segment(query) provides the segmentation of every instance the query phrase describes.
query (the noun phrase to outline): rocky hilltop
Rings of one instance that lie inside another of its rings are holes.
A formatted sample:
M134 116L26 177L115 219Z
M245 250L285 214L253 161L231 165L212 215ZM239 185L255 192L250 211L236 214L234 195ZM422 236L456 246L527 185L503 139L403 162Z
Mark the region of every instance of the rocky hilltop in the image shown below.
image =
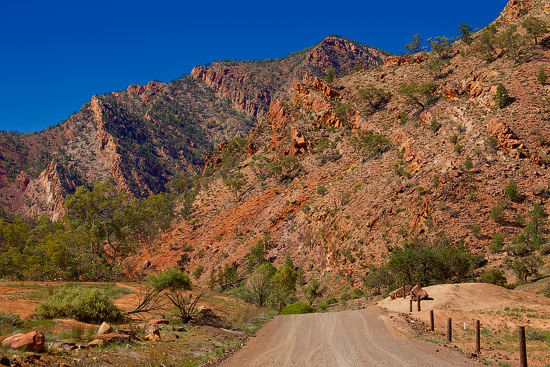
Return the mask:
M372 267L385 263L397 245L420 238L428 242L462 243L488 261L500 264L504 254L488 252L496 232L503 235L505 245L515 244L530 218L534 204L547 204L549 196L550 132L547 124L549 87L539 75L549 73L550 50L546 30L537 45L524 24L530 16L549 24L549 12L544 2L512 0L491 27L451 44L436 44L433 51L400 57L386 57L383 65L371 69L355 68L329 82L312 72L298 73L277 93L263 93L262 106L269 104L269 109L248 110L260 117L257 125L240 145L222 145L208 160L202 183L209 188L198 193L195 203L197 209L189 219L174 223L172 230L164 234L159 248L136 259L136 265L146 260L158 269L174 266L181 256L190 257L189 270L199 267L207 269L198 280L204 283L230 265L244 272L253 246L260 241L266 243L269 259L280 265L287 255L310 274L333 274L356 284ZM246 78L236 77L234 71L217 64L209 69L195 69L193 74L226 93L246 85ZM324 46L339 43L328 40L309 52L305 59L313 65L320 60L336 68L340 62L321 55ZM227 181L228 177L241 177L241 186ZM229 157L238 158L233 165L223 161ZM258 89L248 93L259 99ZM355 55L352 43L345 49Z
M32 134L0 133L0 204L7 214L36 216L46 214L55 219L60 218L64 211L62 203L65 195L74 191L75 187L107 179L112 181L119 190L141 197L166 191L165 185L179 173L186 172L192 175L202 171L206 154L222 142L237 137L245 137L267 111L272 100L287 89L298 78L307 73L322 75L330 67L338 74L349 73L353 66L367 68L380 64L386 55L381 51L336 37L328 37L316 46L279 59L244 62L216 62L207 67L196 67L191 74L167 83L151 82L144 86L132 84L125 90L94 97L75 114L62 123L41 132Z

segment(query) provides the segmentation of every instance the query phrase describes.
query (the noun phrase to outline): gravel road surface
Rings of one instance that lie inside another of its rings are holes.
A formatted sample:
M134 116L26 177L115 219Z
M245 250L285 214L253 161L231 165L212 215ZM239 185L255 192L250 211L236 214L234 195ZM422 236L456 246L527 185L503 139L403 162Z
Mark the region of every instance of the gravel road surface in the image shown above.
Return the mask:
M433 367L452 366L481 366L478 362L470 360L443 347L416 339L410 337L400 324L390 319L379 311L365 310L285 316L278 316L262 328L242 349L226 360L220 363L219 367L264 367L268 366L301 367L326 367L411 366Z

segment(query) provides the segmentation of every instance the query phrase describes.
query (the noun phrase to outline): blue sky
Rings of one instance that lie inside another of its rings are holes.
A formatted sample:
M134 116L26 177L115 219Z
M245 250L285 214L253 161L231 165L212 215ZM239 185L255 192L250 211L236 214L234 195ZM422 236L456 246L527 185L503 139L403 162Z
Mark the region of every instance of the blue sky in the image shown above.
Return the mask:
M405 52L404 46L416 32L424 39L439 35L456 36L456 27L463 21L477 29L495 20L508 0L416 1L394 0L390 2L308 1L197 1L106 1L102 0L88 1L13 1L5 0L0 5L0 130L37 131L60 122L76 111L94 95L124 89L130 84L145 84L151 80L169 81L190 72L193 67L219 59L244 60L282 57L315 44L330 34L338 34L395 53Z

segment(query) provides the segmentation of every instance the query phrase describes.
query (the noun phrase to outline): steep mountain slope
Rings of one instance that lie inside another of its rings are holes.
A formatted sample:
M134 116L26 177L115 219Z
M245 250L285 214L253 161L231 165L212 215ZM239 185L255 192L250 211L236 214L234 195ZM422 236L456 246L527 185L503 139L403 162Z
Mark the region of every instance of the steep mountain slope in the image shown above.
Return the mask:
M484 34L473 35L473 43L459 41L447 48L444 55L422 53L413 56L387 58L384 67L356 72L327 83L310 74L303 74L296 84L271 102L270 108L245 142L224 146L208 160L209 166L195 203L197 209L189 220L181 220L161 239L162 245L140 256L138 261L149 260L157 270L176 265L182 254L190 258L189 270L201 266L208 270L198 279L205 284L227 266L236 266L239 273L244 273L251 248L261 239L267 244L269 258L280 265L287 254L310 274L326 273L343 276L353 284L368 272L368 266L384 264L395 247L408 240L463 242L475 252L489 258L500 258L502 254L492 255L486 252L496 231L502 234L509 245L524 228L534 204L548 202L550 131L547 123L549 87L536 80L541 68L547 73L550 57L546 41L536 44L530 36L515 44L501 42L511 25L516 25L513 35L523 37L525 30L519 25L531 14L549 22L547 9L542 2L511 0L495 25L497 32L491 36L492 52L479 51ZM512 198L504 193L512 180L521 194ZM236 164L226 165L223 160L230 156L238 159ZM501 83L510 96L503 104ZM493 215L494 208L500 208L500 217Z
M302 74L326 72L331 66L338 75L349 72L353 66L369 67L380 64L385 56L383 52L336 37L329 37L316 46L290 55L285 58L252 62L217 62L208 67L196 67L191 74L168 83L150 82L146 86L130 85L127 90L96 96L79 111L62 123L35 134L1 133L0 138L0 204L8 214L35 215L47 214L58 219L63 212L63 198L78 186L106 179L113 181L119 190L141 197L165 191L165 185L179 172L198 173L203 169L205 154L223 141L246 135L257 123L256 117L264 114L273 97Z

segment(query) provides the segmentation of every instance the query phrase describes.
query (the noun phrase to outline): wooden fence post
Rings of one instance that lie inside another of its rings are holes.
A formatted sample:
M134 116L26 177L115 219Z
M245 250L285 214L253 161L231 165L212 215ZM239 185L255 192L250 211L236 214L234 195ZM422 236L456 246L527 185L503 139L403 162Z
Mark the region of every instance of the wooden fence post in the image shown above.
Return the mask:
M527 367L527 359L526 346L525 331L525 327L523 326L518 326L518 338L519 342L520 362L520 367Z
M402 289L403 289L403 299L407 298L406 297L406 289L405 284Z
M447 323L447 342L450 343L452 342L452 319L450 318L448 318Z
M417 300L417 311L420 312L421 310L421 301L420 296Z
M434 321L434 311L432 310L430 310L430 330L433 332L435 328Z
M480 350L480 320L476 320L476 352L479 356Z
M413 301L414 300L410 299L410 309L409 307L410 311L408 311L412 313L413 309Z

